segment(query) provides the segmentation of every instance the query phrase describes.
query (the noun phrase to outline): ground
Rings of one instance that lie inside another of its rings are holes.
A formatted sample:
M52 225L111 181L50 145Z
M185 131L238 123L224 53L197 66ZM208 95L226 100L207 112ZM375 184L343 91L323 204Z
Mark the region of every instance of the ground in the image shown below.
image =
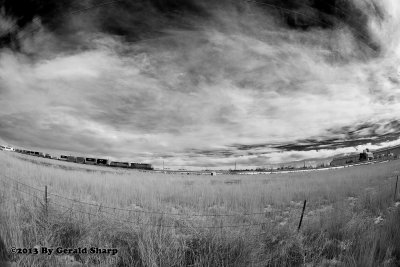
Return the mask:
M8 261L17 266L247 266L398 266L400 262L400 218L399 203L395 191L397 172L400 168L400 160L376 164L302 173L206 176L158 173L90 166L39 158L7 152L0 152L0 234L6 248L58 248L118 248L116 256L105 253L95 254L25 255L8 253ZM307 201L303 220L299 230L299 222L305 199ZM49 197L45 202L45 186Z

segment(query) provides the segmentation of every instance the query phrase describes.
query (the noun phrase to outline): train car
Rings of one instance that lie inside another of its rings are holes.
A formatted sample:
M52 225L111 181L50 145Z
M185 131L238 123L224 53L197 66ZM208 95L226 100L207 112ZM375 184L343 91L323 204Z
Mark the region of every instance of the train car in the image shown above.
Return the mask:
M148 170L154 170L154 169L151 164L142 164L143 168L143 169Z
M97 163L97 159L95 158L85 158L85 164L92 165L96 165Z
M72 156L68 156L67 159L68 162L72 162L76 163L77 159L76 157Z
M50 154L46 153L45 156L45 158L47 158L51 159L52 158Z
M153 170L153 168L151 164L139 163L131 163L130 166L130 168L134 169L138 169Z
M77 163L84 164L86 163L86 161L84 157L77 157L76 160Z
M61 155L59 159L65 161L69 160L68 159L68 156L64 155Z
M39 156L38 154L39 157L43 157L44 159L45 155L43 152L39 152Z
M36 156L40 156L40 152L35 151L33 155Z
M139 167L139 163L130 163L130 168L135 169L137 169Z
M98 164L96 165L107 166L109 165L109 160L105 159L97 159L96 163Z
M112 161L110 164L110 166L115 167L129 168L130 166L131 165L127 162L116 162Z

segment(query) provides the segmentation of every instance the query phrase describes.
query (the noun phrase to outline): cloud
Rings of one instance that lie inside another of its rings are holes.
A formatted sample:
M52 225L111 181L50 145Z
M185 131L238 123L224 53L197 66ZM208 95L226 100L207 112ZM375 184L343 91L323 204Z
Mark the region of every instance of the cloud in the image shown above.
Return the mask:
M9 141L23 146L146 161L160 164L161 158L167 158L171 166L230 166L237 161L250 167L285 161L299 160L309 157L326 157L352 150L354 146L381 143L398 139L399 89L399 55L396 4L388 0L379 3L358 1L349 2L337 12L318 2L308 5L293 6L286 2L278 9L268 7L272 2L237 4L227 1L225 7L207 2L186 5L176 4L179 10L172 12L174 5L168 1L158 5L148 2L142 5L125 3L121 6L99 9L87 15L82 13L73 15L70 21L65 15L59 24L45 15L35 22L38 29L32 36L18 39L18 48L6 47L0 51L0 136ZM17 36L28 32L32 24L20 25ZM360 14L362 24L351 19L350 14ZM129 16L129 10L134 10L141 17ZM297 13L309 15L303 17L292 16Z

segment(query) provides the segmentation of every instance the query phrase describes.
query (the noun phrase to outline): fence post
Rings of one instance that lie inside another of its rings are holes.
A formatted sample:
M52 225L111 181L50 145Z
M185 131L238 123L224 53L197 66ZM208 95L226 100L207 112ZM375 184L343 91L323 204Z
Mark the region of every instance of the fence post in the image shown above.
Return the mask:
M395 188L394 197L394 201L396 201L397 193L397 189L399 176L397 174L397 178Z
M298 227L298 232L300 230L304 214L306 205L306 200L304 200L304 202L301 216Z
M45 194L44 198L45 208L45 214L46 220L47 222L48 216L48 199L47 184L45 187Z

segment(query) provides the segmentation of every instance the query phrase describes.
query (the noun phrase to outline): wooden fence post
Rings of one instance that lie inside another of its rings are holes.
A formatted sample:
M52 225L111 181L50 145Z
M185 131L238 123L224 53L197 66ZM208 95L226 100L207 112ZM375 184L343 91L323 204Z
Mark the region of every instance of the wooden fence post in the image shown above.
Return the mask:
M44 198L45 208L45 212L46 222L48 219L48 199L47 184L45 187L45 194Z
M300 230L304 214L306 205L306 200L304 200L304 202L301 216L298 227L298 232Z
M395 188L394 197L394 201L396 201L397 193L397 189L399 176L397 175L396 183Z

